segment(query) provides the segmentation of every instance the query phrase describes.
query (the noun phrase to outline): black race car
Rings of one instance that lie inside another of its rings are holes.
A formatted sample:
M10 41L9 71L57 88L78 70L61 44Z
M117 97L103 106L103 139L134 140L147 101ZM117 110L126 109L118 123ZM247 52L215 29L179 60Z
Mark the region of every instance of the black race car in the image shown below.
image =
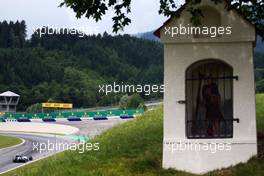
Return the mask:
M32 161L33 159L33 157L31 156L27 157L29 156L21 155L16 155L14 159L13 160L14 163L25 163L29 161Z

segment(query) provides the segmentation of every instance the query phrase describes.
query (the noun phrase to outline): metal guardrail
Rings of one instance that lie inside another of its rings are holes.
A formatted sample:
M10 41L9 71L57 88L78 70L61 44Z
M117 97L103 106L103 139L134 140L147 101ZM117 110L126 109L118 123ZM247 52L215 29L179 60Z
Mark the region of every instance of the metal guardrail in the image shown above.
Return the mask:
M33 119L54 118L90 118L98 117L119 116L127 116L140 115L144 113L144 110L141 109L137 110L118 110L118 106L107 106L105 107L99 107L80 109L72 109L69 111L66 110L62 111L46 113L26 113L22 112L14 113L7 113L0 115L0 122L4 121L6 119L16 120L17 119ZM154 100L150 101L146 101L145 103L147 107L157 106L161 104L162 104L162 100Z
M109 110L105 111L92 111L86 112L88 111L78 112L61 112L41 113L6 113L3 117L2 115L2 119L31 119L56 118L90 118L99 117L118 116L123 116L140 115L144 113L144 110Z

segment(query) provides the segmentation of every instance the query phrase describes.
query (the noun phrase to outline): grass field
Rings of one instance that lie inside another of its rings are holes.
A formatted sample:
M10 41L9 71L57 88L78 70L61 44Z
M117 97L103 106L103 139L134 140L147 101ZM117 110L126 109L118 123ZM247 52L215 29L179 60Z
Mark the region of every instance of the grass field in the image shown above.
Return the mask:
M264 94L258 94L256 97L256 110L257 120L257 124L258 132L260 132L264 133Z
M22 141L21 139L14 137L4 136L0 136L0 149L1 149L12 146L20 144Z
M144 176L152 176L156 175L163 176L168 176L172 175L179 176L190 176L193 174L171 170L165 170L161 168L162 150L163 124L163 111L161 107L157 109L146 113L143 117L115 127L94 139L92 142L100 142L100 150L80 154L76 152L64 152L50 158L36 162L23 168L18 169L7 174L4 176L11 176L15 175L24 176L46 176L53 175L68 176L72 175L85 176L131 176L135 175ZM205 175L220 176L264 176L264 159L256 158L252 158L247 164L240 164L235 167L230 168L219 171L215 171ZM258 129L263 132L263 127L264 103L263 99L264 95L258 95L257 97Z

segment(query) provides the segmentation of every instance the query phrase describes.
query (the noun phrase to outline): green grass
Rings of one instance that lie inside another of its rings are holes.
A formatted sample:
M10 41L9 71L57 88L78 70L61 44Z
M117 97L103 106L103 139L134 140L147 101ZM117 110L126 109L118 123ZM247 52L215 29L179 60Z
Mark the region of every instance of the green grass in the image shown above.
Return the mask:
M264 94L257 94L256 97L256 109L257 121L257 125L258 131L264 133Z
M23 141L20 139L15 137L5 136L0 136L0 149L1 149L17 145L21 143Z
M68 151L34 163L27 166L5 174L5 176L11 176L15 175L24 176L48 176L52 175L57 176L68 176L72 175L85 176L132 176L136 175L141 176L155 176L153 175L166 176L174 175L177 176L192 176L193 174L171 170L165 170L161 168L162 154L163 121L163 112L162 108L158 108L158 109L148 112L141 118L116 126L94 139L92 142L100 142L100 150L98 151L87 152L83 154ZM247 164L240 164L234 167L212 172L205 175L212 176L264 176L264 159L256 158L252 158ZM263 95L257 95L258 130L263 131L263 117L264 113L262 107L264 106Z

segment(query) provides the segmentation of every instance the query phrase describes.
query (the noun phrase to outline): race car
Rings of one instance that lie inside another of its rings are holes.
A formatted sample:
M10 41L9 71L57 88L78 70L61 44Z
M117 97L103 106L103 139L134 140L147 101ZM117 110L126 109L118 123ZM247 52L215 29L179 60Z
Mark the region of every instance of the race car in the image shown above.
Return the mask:
M21 155L16 155L14 159L13 160L14 163L25 163L29 161L32 161L33 159L33 157L31 156L27 157L29 156Z

